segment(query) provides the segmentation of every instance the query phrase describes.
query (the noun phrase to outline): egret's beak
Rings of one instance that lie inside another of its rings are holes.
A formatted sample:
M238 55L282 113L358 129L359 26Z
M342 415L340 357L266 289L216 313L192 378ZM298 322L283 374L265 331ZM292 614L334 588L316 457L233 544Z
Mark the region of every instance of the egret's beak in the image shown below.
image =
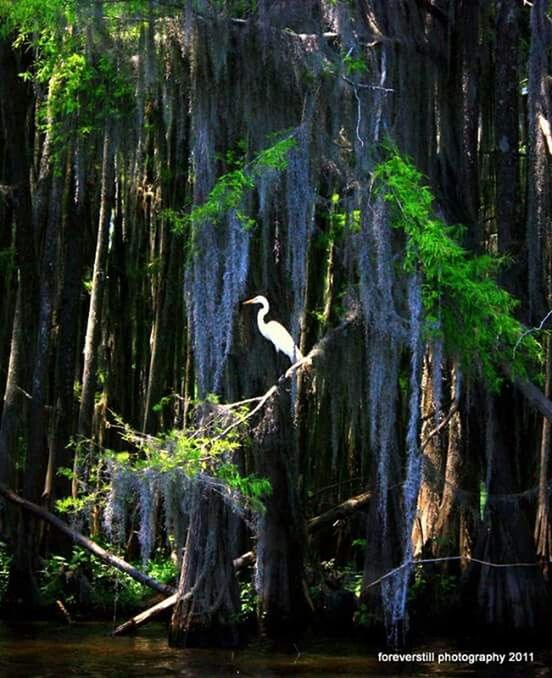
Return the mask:
M254 303L254 299L251 299L247 300L243 302L242 301L242 305L244 305Z

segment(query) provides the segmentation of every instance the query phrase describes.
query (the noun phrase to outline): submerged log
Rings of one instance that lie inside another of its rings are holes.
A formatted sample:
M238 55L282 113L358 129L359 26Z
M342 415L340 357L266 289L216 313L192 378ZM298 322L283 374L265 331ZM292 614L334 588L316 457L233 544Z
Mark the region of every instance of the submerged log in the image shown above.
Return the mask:
M4 498L48 523L68 536L77 544L90 552L107 564L114 567L144 585L166 595L174 594L174 588L158 581L140 571L121 558L110 553L88 538L73 529L63 521L45 509L21 497L4 485L0 483L0 493Z

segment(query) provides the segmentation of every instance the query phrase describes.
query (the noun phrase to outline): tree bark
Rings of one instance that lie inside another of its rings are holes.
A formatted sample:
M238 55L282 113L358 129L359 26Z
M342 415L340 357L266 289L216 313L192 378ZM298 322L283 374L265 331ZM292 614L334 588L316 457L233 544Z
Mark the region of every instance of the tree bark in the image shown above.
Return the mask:
M272 491L265 501L266 511L260 522L257 537L257 559L260 631L273 639L286 642L306 626L309 610L303 589L305 536L303 518L299 514L299 499L297 495L297 468L293 456L293 437L286 421L290 416L290 400L280 394L279 398L272 398L267 404L262 422L257 431L262 430L262 446L258 449L259 473L270 480Z
M539 484L537 510L534 533L537 555L542 562L543 574L547 580L549 576L549 566L552 556L552 528L550 516L549 457L550 459L551 433L552 422L548 419L543 417L540 446L539 465ZM552 384L552 365L551 344L549 336L545 342L546 358L545 397L549 398Z
M84 364L83 368L81 401L78 416L78 432L81 437L86 438L90 437L92 430L92 422L97 379L96 373L99 341L101 334L101 318L106 272L106 266L114 187L114 141L110 123L106 123L104 134L102 162L100 207L90 302L84 351ZM73 493L76 497L79 471L78 467L79 461L77 452L75 452Z
M13 321L9 364L0 425L0 482L14 482L15 450L19 425L24 419L30 395L33 358L37 284L37 270L32 223L32 208L30 182L30 167L31 159L25 149L29 148L27 131L25 123L30 102L29 92L18 74L22 66L6 40L0 40L0 103L8 171L13 188L12 199L15 227L15 262L18 273L18 289Z
M496 162L496 218L499 253L507 253L511 251L514 239L518 241L518 201L517 196L518 178L519 130L519 70L518 65L519 21L517 0L498 0L496 14L495 78L494 86L495 106L494 115ZM512 277L504 275L504 284ZM521 245L517 241L516 250Z
M195 509L192 513L187 538L176 602L171 621L169 641L171 645L183 647L236 647L239 640L236 620L239 609L239 589L233 566L231 546L228 542L228 511L220 495L207 484L198 481L193 489Z
M493 496L516 492L512 440L512 426L514 407L511 389L504 386L499 396L488 396L487 451L487 480L486 487L489 497L485 511L484 521L474 553L480 560L498 563L536 562L536 555L532 537L526 517L519 506L500 497L494 500ZM478 613L478 623L497 633L511 634L517 632L532 632L544 619L546 592L541 573L537 568L498 568L472 564L468 573L476 583Z
M548 14L548 0L533 0L530 23L531 35L528 68L528 178L527 211L528 281L528 291L530 322L537 321L545 313L543 268L544 242L550 218L550 199L548 190L549 174L546 141L542 127L542 120L550 121L549 95L547 89L548 57L551 41L551 33Z

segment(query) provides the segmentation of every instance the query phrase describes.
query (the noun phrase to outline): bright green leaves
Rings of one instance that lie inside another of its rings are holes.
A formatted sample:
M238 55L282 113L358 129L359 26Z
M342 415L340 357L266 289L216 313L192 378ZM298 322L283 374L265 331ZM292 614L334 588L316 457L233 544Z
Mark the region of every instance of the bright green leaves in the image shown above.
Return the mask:
M74 19L75 0L0 0L0 23L2 27L0 34L7 35L11 33L16 33L18 39L25 39L29 36L41 34L46 29L53 32L56 28L63 31L68 21Z
M368 68L367 64L365 60L362 56L358 57L355 57L349 54L348 54L343 58L343 62L347 75L352 76L359 74L361 75L367 72Z
M293 134L277 142L260 152L252 162L252 168L253 174L258 176L266 170L271 170L282 171L287 168L288 160L288 154L296 145L296 141Z
M257 512L264 511L263 498L271 492L271 486L268 480L253 474L243 474L232 460L235 452L242 447L247 438L244 422L247 412L247 407L218 405L212 397L196 404L199 409L207 408L209 412L202 424L193 429L171 431L157 437L140 435L116 416L117 426L121 431L122 437L135 451L108 454L112 464L125 468L135 474L150 472L158 474L171 474L178 471L192 480L200 476L238 495L236 500Z
M14 35L15 44L33 48L32 70L20 74L22 78L36 82L39 86L38 91L43 93L39 113L39 121L44 131L49 133L55 159L75 135L84 136L104 127L105 121L128 111L132 104L132 91L129 74L123 74L121 58L102 27L103 16L92 15L93 5L80 4L77 10L75 0L19 0L15 2L0 0L0 17L6 28L6 34ZM92 25L98 30L89 30Z
M194 224L200 225L206 222L216 222L224 215L231 210L239 210L246 192L254 188L255 184L252 177L243 169L235 169L219 177L205 202L193 208L188 218ZM251 225L250 220L241 213L237 217L245 225Z
M200 228L205 222L217 223L231 211L234 210L239 221L244 228L252 228L255 224L254 220L243 211L243 203L248 193L255 188L258 178L268 171L282 172L287 167L289 151L296 146L296 141L293 135L289 135L260 152L249 162L237 159L232 153L231 160L233 169L223 174L217 179L206 200L201 204L196 206L187 214L181 214L171 210L166 210L165 215L170 221L175 232L182 232L189 224L194 228Z
M392 226L406 233L406 240L403 267L408 272L417 271L421 274L426 332L430 335L442 334L448 354L457 358L466 372L479 371L491 388L498 388L502 364L508 364L514 376L525 377L542 360L542 349L534 337L524 333L524 327L513 315L518 302L496 283L495 275L505 260L487 255L475 257L469 255L454 238L454 230L433 215L433 197L416 167L392 148L386 160L377 165L374 172L375 188L389 205Z

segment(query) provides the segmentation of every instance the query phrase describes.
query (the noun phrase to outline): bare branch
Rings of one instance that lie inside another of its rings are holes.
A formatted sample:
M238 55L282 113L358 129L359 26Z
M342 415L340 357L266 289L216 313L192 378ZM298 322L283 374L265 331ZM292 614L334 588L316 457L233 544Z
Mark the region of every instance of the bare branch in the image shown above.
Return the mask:
M450 421L459 408L459 402L457 398L455 398L445 418L433 429L429 432L427 436L421 444L421 448L424 449L428 445L432 438L438 434Z
M529 567L536 567L540 564L536 562L528 563L529 562L512 563L497 563L483 560L466 555L453 556L433 558L423 559L411 559L404 562L399 566L387 572L383 575L370 583L364 587L365 590L373 587L409 566L413 565L424 564L448 561L456 561L465 560L485 566L496 568Z

